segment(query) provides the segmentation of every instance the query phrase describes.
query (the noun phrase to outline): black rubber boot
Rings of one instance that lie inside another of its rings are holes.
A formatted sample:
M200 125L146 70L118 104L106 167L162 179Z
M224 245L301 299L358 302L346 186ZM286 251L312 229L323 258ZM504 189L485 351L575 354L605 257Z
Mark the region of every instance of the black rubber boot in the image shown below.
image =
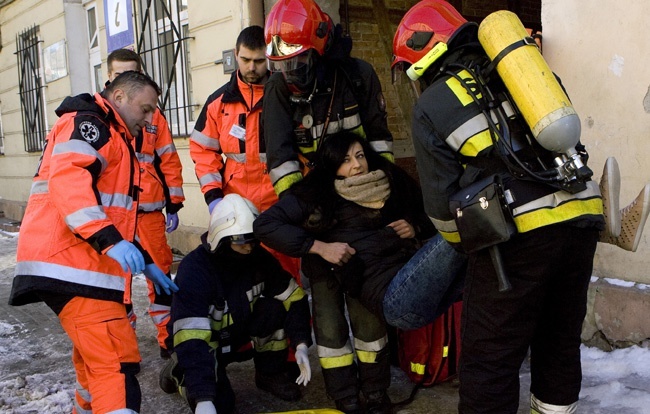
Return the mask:
M365 394L366 400L366 414L393 414L392 404L390 399L385 390L379 390Z
M351 396L345 397L341 399L336 400L336 408L346 414L362 414L363 412L362 406L358 396L356 394Z
M257 371L256 370L255 379L256 386L260 389L269 392L279 398L286 401L295 401L301 399L301 393L298 385L292 380L287 372L283 372L275 374L264 374Z

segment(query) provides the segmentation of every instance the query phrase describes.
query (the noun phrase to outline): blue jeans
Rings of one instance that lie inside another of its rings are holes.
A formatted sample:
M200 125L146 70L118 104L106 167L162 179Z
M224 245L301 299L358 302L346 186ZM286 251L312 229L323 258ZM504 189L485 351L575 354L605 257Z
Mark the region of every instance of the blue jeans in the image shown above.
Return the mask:
M467 262L467 256L457 251L438 234L424 245L402 268L392 280L386 291L383 301L384 316L388 324L401 329L408 330L416 329L426 325L444 313L462 295Z

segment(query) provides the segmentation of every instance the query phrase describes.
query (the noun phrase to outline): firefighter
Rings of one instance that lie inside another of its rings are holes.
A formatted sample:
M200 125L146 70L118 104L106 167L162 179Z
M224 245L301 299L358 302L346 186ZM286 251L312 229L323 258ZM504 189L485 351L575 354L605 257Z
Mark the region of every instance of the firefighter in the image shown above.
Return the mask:
M258 213L251 202L234 192L225 196L212 211L208 232L202 235L202 244L182 259L175 279L181 289L173 296L170 328L172 332L173 350L172 358L160 374L160 386L167 393L180 392L195 413L232 413L235 406L235 396L226 373L227 364L253 358L255 367L255 385L286 401L297 401L301 396L298 385L307 383L312 376L306 349L312 344L308 296L291 276L267 250L261 247L253 235L253 222ZM297 378L289 374L287 359L289 347L293 347L301 373Z
M302 178L302 172L307 170L319 144L324 137L343 130L352 131L369 140L372 148L393 162L392 136L388 128L385 102L378 77L371 65L360 59L349 57L352 46L350 38L342 35L341 25L334 25L330 16L323 12L313 0L280 0L273 7L267 17L265 29L266 53L270 70L274 72L266 83L263 110L263 123L269 172L275 191L279 195Z
M182 166L174 144L168 124L162 111L157 106L151 123L144 127L134 140L134 148L139 162L141 190L136 232L139 242L152 256L153 261L169 278L173 257L172 252L165 235L177 229L179 222L177 212L183 207L184 195L182 187ZM149 314L156 328L161 359L169 359L169 352L164 345L167 335L166 325L169 319L171 299L170 295L156 293L152 282L148 280ZM142 71L141 60L137 53L128 49L117 49L107 56L108 82L112 82L119 74L128 71ZM136 314L130 309L130 320L135 327ZM165 208L166 218L161 211Z
M259 211L264 211L276 202L277 198L270 180L266 164L267 155L264 140L261 134L261 117L264 87L269 75L264 54L265 48L263 29L259 26L251 26L242 30L237 38L235 52L238 69L232 75L230 81L209 96L198 118L190 138L190 155L195 165L195 172L210 213L225 194L236 193L251 201ZM269 249L274 256L282 263L283 267L299 281L299 261Z
M140 368L140 357L135 333L129 323L125 305L131 303L131 276L142 271L160 289L169 294L178 288L153 262L150 257L134 239L138 204L139 180L138 162L132 147L132 140L151 122L160 89L148 76L135 72L125 72L94 97L88 94L66 98L55 112L60 117L48 135L42 157L33 181L25 215L22 222L17 251L17 262L9 304L16 306L43 301L57 314L63 328L73 343L72 356L77 382L73 412L107 413L120 411L139 412L141 393L136 376Z
M580 333L586 310L586 298L599 231L604 228L603 209L598 185L585 176L577 178L572 192L554 182L539 179L555 155L538 145L521 115L508 111L505 86L494 71L487 78L482 71L490 62L477 37L477 24L466 21L446 0L423 0L407 12L398 26L393 45L393 70L410 71L419 81L422 91L415 107L412 126L415 151L426 211L447 241L460 248L465 237L458 229L449 205L454 193L490 176L502 178L509 210L513 213L517 232L498 246L503 268L511 285L510 290L498 291L497 282L498 260L493 261L491 247L470 253L464 296L462 344L460 366L459 413L517 413L519 401L519 369L530 347L532 380L531 385L531 413L575 413L581 384ZM587 154L579 141L572 150L586 167ZM524 144L504 156L504 136L509 143ZM523 160L530 173L514 161L515 156ZM426 62L421 60L435 49Z

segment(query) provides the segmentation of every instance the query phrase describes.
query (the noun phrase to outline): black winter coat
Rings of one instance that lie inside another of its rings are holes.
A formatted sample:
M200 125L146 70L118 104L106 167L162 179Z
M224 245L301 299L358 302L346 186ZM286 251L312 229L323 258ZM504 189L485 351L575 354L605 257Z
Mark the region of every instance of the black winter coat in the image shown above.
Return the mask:
M387 286L398 271L413 255L421 245L421 241L429 238L437 232L423 209L418 187L415 181L402 176L396 184L413 188L405 193L414 194L413 200L398 199L393 193L382 208L378 210L364 207L335 195L333 220L329 224L319 222L319 214L304 201L296 197L291 190L275 204L259 216L254 223L254 231L257 238L270 247L290 256L303 258L302 269L307 277L336 277L348 294L359 297L364 306L378 315L383 316L382 303ZM345 266L334 266L317 255L308 253L316 239L327 243L336 242L348 243L357 252ZM416 229L416 239L401 239L388 224L399 219L405 219Z

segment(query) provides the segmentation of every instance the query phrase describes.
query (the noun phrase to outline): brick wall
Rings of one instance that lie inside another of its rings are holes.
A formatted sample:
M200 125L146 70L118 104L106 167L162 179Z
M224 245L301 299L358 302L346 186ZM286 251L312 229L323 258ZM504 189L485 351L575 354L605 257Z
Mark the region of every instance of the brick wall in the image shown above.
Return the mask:
M348 0L346 8L345 0L341 0L340 11L341 22L353 38L353 56L364 59L373 65L380 79L387 105L389 127L394 137L396 157L405 159L399 163L414 173L410 127L411 110L416 98L410 86L403 78L400 84L393 85L391 79L390 65L392 57L392 41L396 28L405 12L418 2L415 0ZM507 9L516 13L527 27L541 29L541 0L449 0L467 20L480 22L486 15L496 10ZM349 21L349 27L345 26Z

